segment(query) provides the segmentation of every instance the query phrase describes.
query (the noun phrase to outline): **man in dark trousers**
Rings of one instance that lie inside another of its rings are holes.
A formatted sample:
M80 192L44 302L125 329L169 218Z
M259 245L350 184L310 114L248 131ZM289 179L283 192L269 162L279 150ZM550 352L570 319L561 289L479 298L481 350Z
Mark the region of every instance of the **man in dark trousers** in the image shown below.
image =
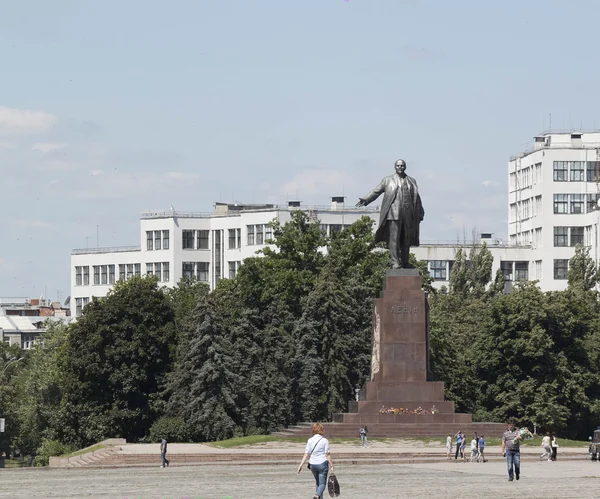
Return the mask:
M163 438L161 442L160 449L162 463L161 467L164 468L165 466L169 466L169 461L166 457L167 449L167 440Z
M502 453L503 457L506 457L508 470L508 480L512 482L514 477L518 481L520 477L520 444L522 438L519 432L515 427L513 422L509 422L507 428L502 437Z

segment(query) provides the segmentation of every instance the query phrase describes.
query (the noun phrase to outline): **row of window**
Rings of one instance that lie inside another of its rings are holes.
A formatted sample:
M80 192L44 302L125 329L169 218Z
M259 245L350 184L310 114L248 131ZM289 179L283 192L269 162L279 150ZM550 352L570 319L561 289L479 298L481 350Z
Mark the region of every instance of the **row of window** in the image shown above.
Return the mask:
M529 280L529 262L525 261L500 261L500 269L504 275L504 279L510 281L525 281ZM429 266L430 274L434 280L443 281L448 281L454 262L445 260L429 260ZM555 280L564 280L568 278L568 259L554 259L554 265L553 267ZM542 262L539 260L535 262L535 279L541 279L541 272Z
M113 264L109 265L102 265L92 266L93 274L93 285L114 285L116 278L116 265ZM147 275L157 275L160 281L167 282L170 280L169 271L169 262L163 262L159 263L147 263L146 270ZM141 276L141 264L137 263L133 264L118 264L119 275L118 279L123 281L129 279L134 276ZM90 284L90 266L75 266L75 286L86 286Z
M586 227L578 226L574 227L558 226L554 226L554 247L560 247L575 246L578 244L583 244L585 243L584 239ZM589 226L587 230L591 230L591 226Z
M182 276L186 277L191 279L195 277L199 281L204 282L208 282L209 274L209 262L182 262Z
M209 230L182 230L182 249L209 249Z
M170 245L169 238L169 230L158 230L154 231L146 231L147 237L147 251L158 250L168 250Z
M553 181L582 181L595 182L600 180L600 162L596 161L553 161Z
M89 297L81 297L79 298L75 298L76 306L75 315L76 317L80 317L82 313L84 307L88 304L90 300Z
M578 214L589 213L597 210L597 203L600 196L596 193L593 194L554 194L553 202L554 210L553 208L554 214Z
M247 225L247 245L262 245L272 238L272 227L268 224L257 224L255 225Z
M530 187L534 184L536 184L542 180L542 163L538 163L533 167L526 167L509 174L509 187L511 192L517 189L522 189Z

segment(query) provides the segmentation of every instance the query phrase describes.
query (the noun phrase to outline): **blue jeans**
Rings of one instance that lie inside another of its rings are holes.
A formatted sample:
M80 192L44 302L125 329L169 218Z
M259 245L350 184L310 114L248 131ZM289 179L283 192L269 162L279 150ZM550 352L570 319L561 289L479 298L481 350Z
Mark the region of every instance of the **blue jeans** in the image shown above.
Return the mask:
M161 453L162 465L162 467L165 467L169 462L167 458L166 457L166 453Z
M361 446L364 447L368 447L368 441L367 436L368 435L365 434L361 435Z
M319 497L319 499L323 499L323 494L326 487L327 482L327 478L329 466L329 461L325 461L320 464L311 464L311 472L312 472L316 482L316 490L315 495Z
M506 455L509 479L512 480L513 478L513 466L514 468L514 473L518 477L520 474L520 449L506 449Z

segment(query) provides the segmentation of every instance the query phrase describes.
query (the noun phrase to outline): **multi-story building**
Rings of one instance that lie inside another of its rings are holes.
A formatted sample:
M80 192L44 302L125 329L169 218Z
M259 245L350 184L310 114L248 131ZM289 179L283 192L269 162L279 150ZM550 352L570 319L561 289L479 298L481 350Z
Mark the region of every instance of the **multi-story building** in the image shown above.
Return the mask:
M510 158L508 165L508 245L489 237L487 241L494 258L494 272L500 267L507 280L537 280L541 289L545 291L566 289L569 259L574 255L574 247L581 243L590 248L590 254L598 266L599 261L598 236L600 213L598 206L600 187L600 132L584 133L580 132L554 133L549 132L535 137L533 147ZM418 259L429 260L429 268L438 285L446 284L457 246L425 245L413 250Z
M70 319L70 311L65 303L64 307L60 302L53 302L44 298L34 299L19 297L0 297L0 341L12 345L17 345L24 349L30 349L38 341L41 334L46 331L46 322L61 321L68 323Z
M80 249L73 250L71 258L71 313L76 318L92 297L105 297L117 280L126 280L132 276L155 275L164 286L174 287L183 276L196 277L199 281L206 282L213 289L221 278L234 278L241 263L246 258L255 255L272 236L270 222L276 219L283 224L289 220L292 210L306 210L312 220L319 220L323 231L329 234L351 224L363 216L369 216L374 220L378 219L378 208L345 208L343 197L333 197L330 207L305 207L294 201L289 202L287 206L266 205L248 205L217 203L214 213L162 212L142 213L140 225L140 246Z

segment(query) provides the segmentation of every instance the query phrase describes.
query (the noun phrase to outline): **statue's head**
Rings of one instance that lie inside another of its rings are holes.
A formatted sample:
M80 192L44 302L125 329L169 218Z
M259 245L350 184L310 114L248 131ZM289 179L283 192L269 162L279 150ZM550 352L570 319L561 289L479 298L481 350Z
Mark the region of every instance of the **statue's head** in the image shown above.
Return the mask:
M395 169L398 174L402 174L405 172L406 168L406 163L404 160L400 159L395 162Z

